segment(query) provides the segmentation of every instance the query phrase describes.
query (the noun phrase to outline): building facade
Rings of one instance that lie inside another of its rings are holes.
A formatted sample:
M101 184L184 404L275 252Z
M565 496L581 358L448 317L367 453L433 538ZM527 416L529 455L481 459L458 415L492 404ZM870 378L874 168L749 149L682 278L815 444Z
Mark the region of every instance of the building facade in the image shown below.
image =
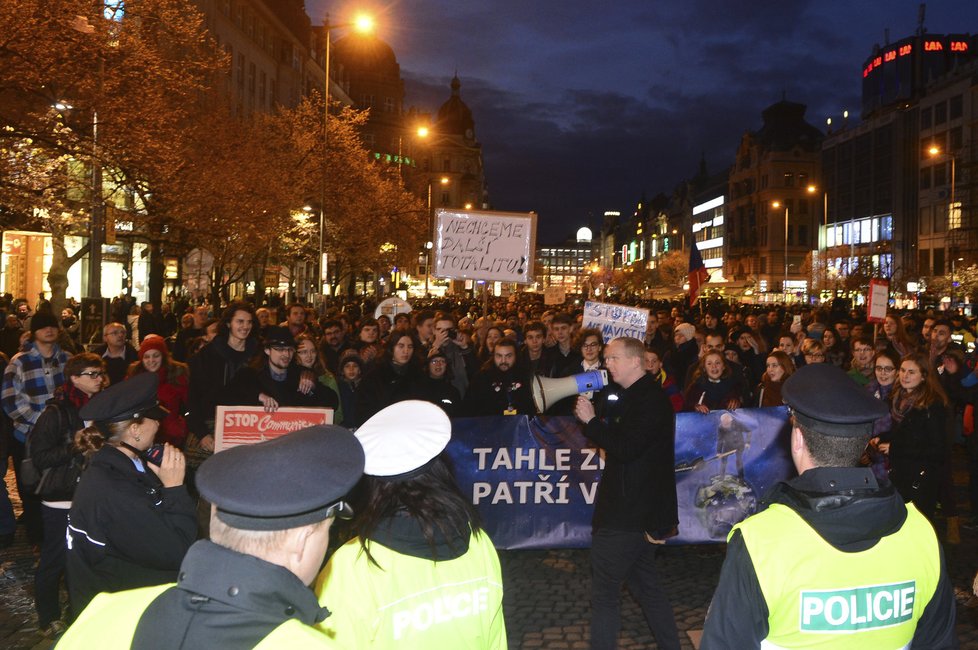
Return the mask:
M920 101L918 111L920 164L918 180L918 229L917 273L921 276L937 276L954 273L957 268L978 263L978 229L974 219L975 194L974 175L978 135L975 130L978 119L978 62L973 61L962 66L953 74L932 84Z
M954 266L974 264L974 250L978 244L972 212L975 196L971 181L975 158L973 130L976 118L976 38L969 35L933 35L921 29L916 35L875 47L862 68L862 123L829 133L823 144L824 199L828 209L821 231L820 247L824 247L826 287L834 293L860 292L872 276L890 280L895 293L912 293L922 286L919 279L950 274Z
M817 224L821 219L822 202L816 199L810 187L818 188L820 181L820 155L823 133L805 121L805 105L783 100L762 111L763 125L758 131L745 133L738 148L734 165L730 172L724 218L725 234L724 277L752 287L758 301L803 300L811 287L811 251L816 246Z
M582 227L577 232L575 237L555 246L537 246L536 272L538 285L543 288L554 287L561 287L568 293L588 293L591 273L594 267L594 252L592 232L590 228Z

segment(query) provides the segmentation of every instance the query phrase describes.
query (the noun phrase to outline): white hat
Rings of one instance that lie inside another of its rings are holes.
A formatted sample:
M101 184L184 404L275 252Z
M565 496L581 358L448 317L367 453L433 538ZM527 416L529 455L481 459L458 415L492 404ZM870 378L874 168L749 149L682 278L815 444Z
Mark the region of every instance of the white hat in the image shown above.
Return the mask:
M367 420L355 433L365 452L364 474L391 480L405 480L414 477L419 469L424 467L444 450L451 437L451 422L443 410L430 402L415 400L406 400L386 407Z
M685 337L688 342L694 340L696 331L695 326L689 323L681 323L675 327L675 331L679 333Z

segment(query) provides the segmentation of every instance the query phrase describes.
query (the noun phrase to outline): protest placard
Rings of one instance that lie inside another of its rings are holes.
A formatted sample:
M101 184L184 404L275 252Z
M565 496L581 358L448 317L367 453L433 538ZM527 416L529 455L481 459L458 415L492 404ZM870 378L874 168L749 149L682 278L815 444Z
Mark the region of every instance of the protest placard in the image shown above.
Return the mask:
M566 299L566 291L563 287L551 286L544 289L544 305L562 305Z
M440 278L469 279L529 284L533 281L536 223L536 213L513 213L439 209L436 214L436 229L434 275Z
M313 408L281 407L273 412L266 412L262 406L218 406L215 423L215 451L219 451L243 444L253 444L273 439L297 430L317 425L333 424L333 408Z
M867 321L874 323L881 323L885 320L888 304L888 295L889 283L882 280L873 279L870 280L868 296L868 312Z
M615 304L587 301L584 308L583 323L583 328L594 328L601 331L605 344L614 338L625 337L632 337L644 341L650 312L646 309L624 306Z

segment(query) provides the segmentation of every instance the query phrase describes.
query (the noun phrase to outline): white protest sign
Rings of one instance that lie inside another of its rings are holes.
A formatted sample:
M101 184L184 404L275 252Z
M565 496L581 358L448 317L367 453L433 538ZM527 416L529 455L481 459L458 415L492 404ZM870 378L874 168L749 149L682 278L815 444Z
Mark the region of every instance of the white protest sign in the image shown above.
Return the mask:
M606 343L615 338L624 337L636 338L644 342L650 313L648 309L637 308L601 302L587 301L584 308L583 323L583 328L594 328L600 330Z
M564 287L550 286L545 288L544 293L544 305L560 305L564 303L566 299L566 292Z
M382 314L392 318L398 314L412 312L412 307L408 302L397 296L392 296L380 302L375 309L374 318L378 319Z
M888 298L889 282L873 279L870 282L868 296L868 311L867 322L881 323L885 320L888 304Z
M535 246L536 213L513 213L439 209L436 214L435 255L434 274L438 278L469 279L532 284Z

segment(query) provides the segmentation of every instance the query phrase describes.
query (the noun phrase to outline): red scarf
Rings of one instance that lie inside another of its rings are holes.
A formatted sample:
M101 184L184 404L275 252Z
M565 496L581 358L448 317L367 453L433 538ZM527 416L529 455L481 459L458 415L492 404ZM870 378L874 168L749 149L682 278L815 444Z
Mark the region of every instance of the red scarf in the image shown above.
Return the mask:
M77 409L81 409L91 398L89 395L79 389L69 380L62 387L63 397L73 405Z

